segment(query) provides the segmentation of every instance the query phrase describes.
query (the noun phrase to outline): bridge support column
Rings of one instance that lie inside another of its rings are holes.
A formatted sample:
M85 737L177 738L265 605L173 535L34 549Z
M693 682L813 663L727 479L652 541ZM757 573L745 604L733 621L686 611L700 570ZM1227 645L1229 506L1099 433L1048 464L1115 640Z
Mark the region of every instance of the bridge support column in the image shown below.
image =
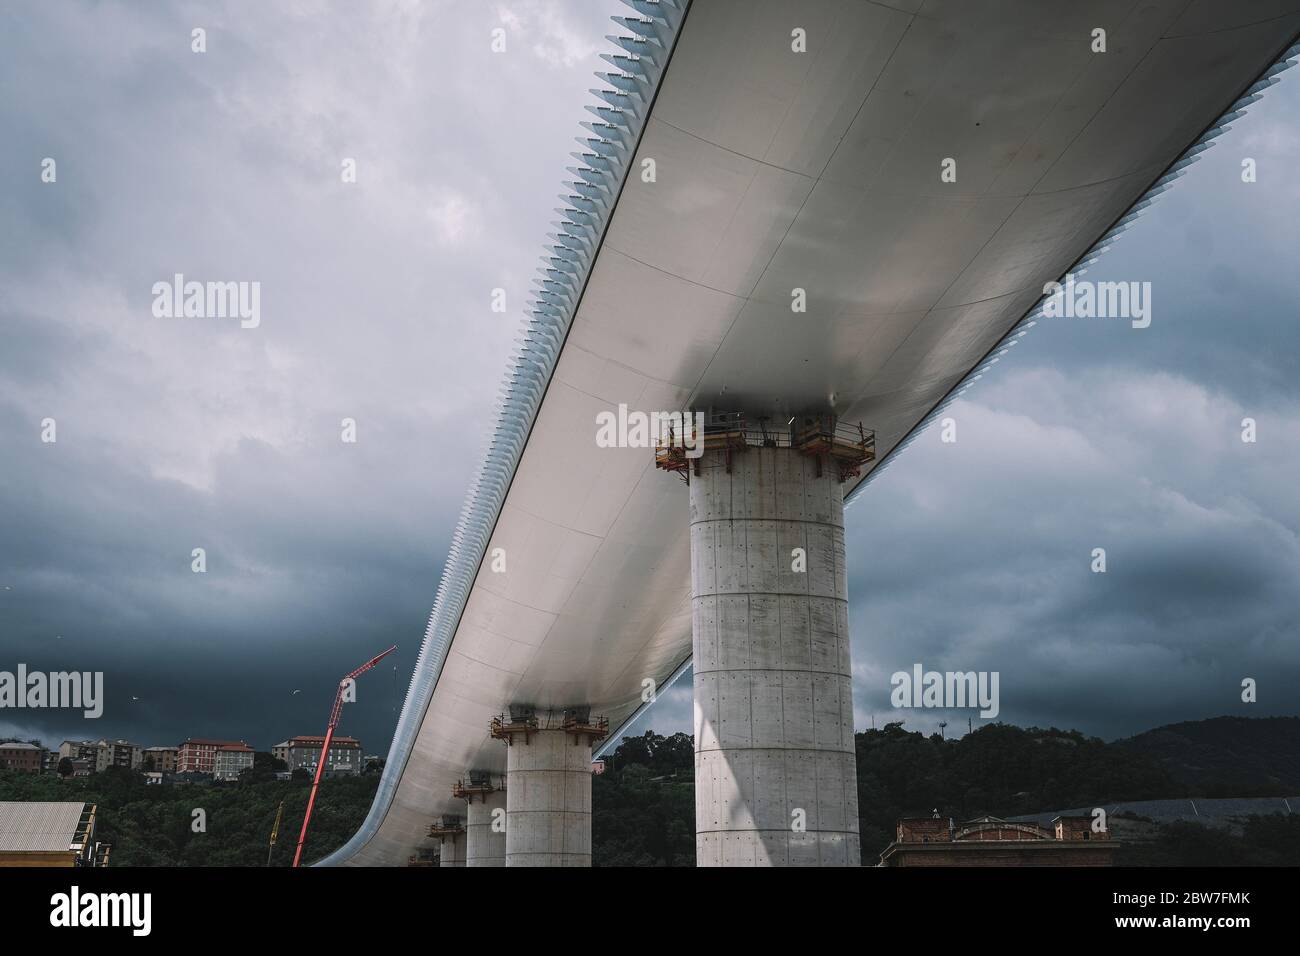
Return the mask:
M467 800L466 845L466 867L505 867L506 849L506 795L503 788L495 786L489 773L471 770L469 783L459 782L453 790L453 795Z
M573 707L540 720L533 707L511 706L510 715L493 721L492 735L508 742L506 789L507 824L505 846L505 866L591 867L591 747L608 733L606 720L591 720L588 707Z
M697 862L699 866L859 865L860 857L841 481L836 464L792 447L750 447L732 450L706 450L689 477L692 565Z
M445 815L429 828L429 836L440 840L440 867L464 867L466 858L466 835L463 818L453 815Z

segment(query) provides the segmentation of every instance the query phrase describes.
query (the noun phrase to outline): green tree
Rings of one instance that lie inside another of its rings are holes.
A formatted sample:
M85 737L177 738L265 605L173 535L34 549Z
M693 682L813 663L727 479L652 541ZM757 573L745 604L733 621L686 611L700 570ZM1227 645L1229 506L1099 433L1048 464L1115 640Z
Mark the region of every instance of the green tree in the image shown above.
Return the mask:
M270 830L281 799L286 805L272 866L290 865L310 786L300 781L245 782L221 785L145 785L144 775L121 768L108 768L104 773L61 781L50 776L0 770L0 800L49 801L80 800L98 805L97 839L113 844L110 866L265 866ZM303 857L309 862L330 853L355 833L369 808L379 779L372 777L327 779L322 782ZM192 826L194 808L206 811L206 832L195 832Z

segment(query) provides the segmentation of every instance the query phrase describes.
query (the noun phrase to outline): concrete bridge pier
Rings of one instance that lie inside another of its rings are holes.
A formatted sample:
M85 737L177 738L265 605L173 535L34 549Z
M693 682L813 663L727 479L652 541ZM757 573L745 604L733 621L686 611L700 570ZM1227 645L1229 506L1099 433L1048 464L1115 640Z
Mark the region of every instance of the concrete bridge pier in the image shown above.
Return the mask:
M606 719L592 719L589 707L573 707L539 716L535 708L527 705L512 705L509 714L493 720L492 735L508 743L506 786L507 824L505 846L505 866L591 867L591 758L593 745L609 732Z
M841 478L845 470L831 455L809 453L819 445L811 438L804 448L756 446L706 450L697 462L689 462L694 664L697 862L699 866L857 866L860 858Z
M463 818L455 815L444 815L429 828L429 836L441 842L439 867L464 867L466 863L466 835Z
M470 867L504 867L506 857L506 794L503 787L495 785L490 774L485 771L470 771L468 783L461 781L453 789L453 796L467 800L465 866Z

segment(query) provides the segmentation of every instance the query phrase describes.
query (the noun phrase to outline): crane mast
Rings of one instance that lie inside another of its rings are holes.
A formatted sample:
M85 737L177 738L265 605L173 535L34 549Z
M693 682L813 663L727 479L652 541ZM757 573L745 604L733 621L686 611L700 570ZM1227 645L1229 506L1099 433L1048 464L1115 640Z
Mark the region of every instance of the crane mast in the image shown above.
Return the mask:
M309 823L335 729L339 723L344 697L350 681L373 668L385 657L397 648L395 644L383 652L352 671L341 679L337 688L328 724L314 778L292 866L299 868Z
M283 799L279 804L270 837L268 850L267 867L271 867L272 856L278 837L279 829L283 814L284 804Z

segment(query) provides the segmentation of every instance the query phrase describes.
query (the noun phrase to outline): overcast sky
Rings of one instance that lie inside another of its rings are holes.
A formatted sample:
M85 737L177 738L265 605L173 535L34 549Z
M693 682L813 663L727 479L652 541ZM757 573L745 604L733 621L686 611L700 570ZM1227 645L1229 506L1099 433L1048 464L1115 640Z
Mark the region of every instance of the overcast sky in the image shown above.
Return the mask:
M29 4L0 6L0 645L0 670L104 670L106 715L90 723L65 712L0 711L0 735L132 738L148 747L199 735L243 739L263 750L288 735L320 732L338 676L394 641L399 653L363 681L342 729L385 753L468 480L490 421L507 354L589 99L615 0L349 4ZM889 675L898 669L999 670L1002 719L1120 737L1166 722L1225 714L1294 714L1300 694L1300 498L1299 269L1300 78L1288 73L1087 277L1152 281L1153 323L1145 330L1106 320L1046 320L954 409L958 442L924 434L847 513L857 726L891 720ZM262 282L261 326L242 330L237 319L154 319L151 286L174 275ZM645 722L661 731L689 730L689 679L665 694ZM504 315L490 311L492 288L518 289ZM942 715L911 711L907 726L931 732ZM1240 703L1241 678L1259 679L1259 704ZM1241 183L1240 160L1257 159L1258 183ZM1258 420L1258 442L1239 441L1244 416ZM357 420L356 444L339 441L342 418ZM191 29L207 29L207 53L191 52ZM1090 572L1095 547L1107 548L1107 574ZM507 52L490 51L492 28L507 29ZM207 550L207 573L190 571L196 547ZM56 160L57 182L41 182L43 158ZM44 418L56 420L57 442L40 441ZM341 182L346 158L356 159L357 182Z

